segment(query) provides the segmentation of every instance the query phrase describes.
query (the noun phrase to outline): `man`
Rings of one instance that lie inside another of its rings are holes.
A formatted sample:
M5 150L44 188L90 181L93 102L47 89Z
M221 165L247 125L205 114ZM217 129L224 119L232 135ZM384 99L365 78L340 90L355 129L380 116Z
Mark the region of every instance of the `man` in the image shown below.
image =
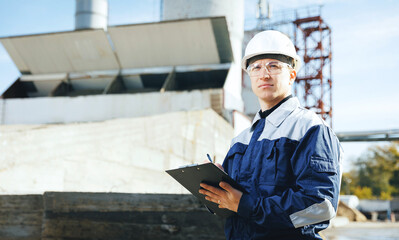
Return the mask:
M227 239L320 239L319 231L327 228L330 219L334 217L337 209L341 175L340 167L342 155L339 141L331 129L314 113L301 107L298 100L291 95L291 89L299 69L299 58L291 41L287 36L277 31L270 30L257 33L248 44L242 62L242 68L250 75L253 93L258 97L261 109L254 118L252 125L233 140L223 164L223 169L249 192L243 193L222 181L219 189L202 183L200 193L205 194L207 200L218 203L220 208L226 208L237 213L226 220L225 231Z

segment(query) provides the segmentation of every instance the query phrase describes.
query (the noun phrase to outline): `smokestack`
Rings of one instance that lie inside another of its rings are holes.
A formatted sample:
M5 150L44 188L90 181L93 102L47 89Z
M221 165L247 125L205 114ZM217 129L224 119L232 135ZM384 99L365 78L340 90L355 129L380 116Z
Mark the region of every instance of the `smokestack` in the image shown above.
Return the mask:
M76 0L75 24L75 30L84 29L95 29L102 28L105 30L107 29L108 19L108 0Z
M264 18L270 19L272 16L272 12L270 3L266 0L259 0L257 6L256 18L259 19L266 19Z

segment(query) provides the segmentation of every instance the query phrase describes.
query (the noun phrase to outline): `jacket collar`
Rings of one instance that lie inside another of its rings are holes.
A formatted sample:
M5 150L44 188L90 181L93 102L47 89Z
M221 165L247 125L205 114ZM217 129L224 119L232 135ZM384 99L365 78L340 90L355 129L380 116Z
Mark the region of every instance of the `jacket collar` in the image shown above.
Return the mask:
M297 97L292 97L282 104L267 117L266 116L266 120L274 126L276 127L280 126L280 125L293 111L300 106L299 99L298 101ZM259 110L252 121L251 129L255 128L254 127L254 124L261 118L259 112Z

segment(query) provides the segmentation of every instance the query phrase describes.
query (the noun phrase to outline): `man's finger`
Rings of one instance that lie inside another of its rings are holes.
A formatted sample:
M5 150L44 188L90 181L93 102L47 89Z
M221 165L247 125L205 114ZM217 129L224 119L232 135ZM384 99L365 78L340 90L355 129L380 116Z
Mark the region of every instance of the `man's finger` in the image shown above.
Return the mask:
M206 195L205 200L213 202L218 204L218 200L217 200L214 198L212 198L208 196L207 197Z
M202 183L201 182L200 186L205 189L208 190L208 191L213 193L219 195L223 194L224 191L218 188Z
M205 191L204 193L203 191L201 192L200 193L209 197L213 199L217 199L221 197L220 196L209 191Z
M220 187L228 192L232 192L234 189L232 186L225 182L220 182L219 185Z
M224 171L224 169L222 165L218 163L215 163L215 165Z

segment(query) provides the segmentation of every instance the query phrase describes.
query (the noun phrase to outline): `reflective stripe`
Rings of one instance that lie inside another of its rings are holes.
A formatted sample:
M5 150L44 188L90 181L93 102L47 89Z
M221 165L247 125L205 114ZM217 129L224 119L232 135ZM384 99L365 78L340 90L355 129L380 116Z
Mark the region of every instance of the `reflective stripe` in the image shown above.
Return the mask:
M293 225L297 228L301 227L306 225L313 224L329 220L334 217L336 213L334 208L329 200L326 199L322 202L317 204L313 204L313 205L305 209L290 215L290 218Z
M248 128L246 129L236 137L232 140L232 142L230 146L231 147L236 143L238 142L243 144L248 145L251 139L253 132L250 131L250 128Z
M297 141L300 141L310 128L316 125L324 125L321 119L314 113L308 110L298 108L293 111L291 115L286 118L279 126L280 127L276 127L269 121L267 120L265 128L262 134L259 139L259 140L263 139L274 140L282 138L286 138Z

